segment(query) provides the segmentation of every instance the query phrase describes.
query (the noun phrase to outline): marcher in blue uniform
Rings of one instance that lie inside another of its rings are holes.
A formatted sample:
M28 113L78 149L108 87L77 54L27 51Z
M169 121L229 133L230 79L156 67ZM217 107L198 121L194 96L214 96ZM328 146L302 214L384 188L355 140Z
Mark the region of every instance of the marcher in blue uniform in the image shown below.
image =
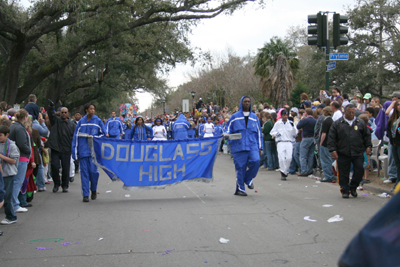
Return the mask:
M170 140L172 139L172 122L167 119L165 121L165 127L167 131L167 139Z
M198 128L198 136L199 138L203 138L204 134L204 127L205 121L202 117L199 121Z
M215 128L214 135L214 136L218 137L222 136L224 130L221 124L219 124L219 119L216 117L215 116L214 123Z
M253 180L257 175L260 165L259 166L260 157L263 147L263 139L257 116L251 112L251 99L247 96L243 96L241 99L240 107L238 111L231 116L228 123L227 132L229 134L241 133L242 138L238 140L231 140L231 152L233 156L237 178L236 189L235 195L243 196L247 196L245 189L245 184L247 184L249 189L254 189Z
M190 128L190 123L188 122L183 114L180 114L178 120L175 121L172 126L173 136L174 140L181 140L188 139L188 131Z
M111 117L107 120L106 125L106 136L112 138L121 139L122 136L124 132L122 120L121 122L120 118L116 117L116 112L114 111L112 111Z
M135 126L133 127L132 134L133 140L152 140L153 136L153 132L152 128L145 125L142 117L138 117L135 122Z
M195 123L192 121L188 122L190 123L190 129L188 129L188 138L191 139L195 139L195 132L196 134L195 127Z
M85 109L86 115L79 121L75 129L72 144L72 156L74 160L79 160L80 164L83 199L83 202L89 202L89 194L91 190L91 199L94 200L97 198L97 187L99 175L96 165L92 162L91 155L91 150L88 143L88 138L96 138L104 136L105 132L104 125L101 119L94 115L96 106L93 104L86 104ZM87 137L82 137L78 134L87 134ZM88 190L90 185L90 191Z
M132 137L133 132L133 128L131 123L128 119L125 124L126 126L124 130L124 139L127 140L132 140L133 136Z

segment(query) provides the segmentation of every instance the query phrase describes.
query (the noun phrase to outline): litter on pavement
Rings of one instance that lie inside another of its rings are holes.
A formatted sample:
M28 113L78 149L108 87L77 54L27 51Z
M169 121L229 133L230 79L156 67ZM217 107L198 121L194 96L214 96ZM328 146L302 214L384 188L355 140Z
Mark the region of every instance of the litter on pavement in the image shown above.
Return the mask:
M385 191L384 193L378 195L376 196L383 198L387 198L391 196L387 193Z
M130 194L126 194L125 197L128 198L130 197Z
M166 252L161 255L166 255L170 253L168 252L174 251L177 249L172 249L170 250L166 250L164 251Z
M80 241L75 243L65 242L67 243L62 243L62 245L66 246L78 244L82 243L82 241Z
M55 242L64 240L64 238L49 238L47 239L38 239L30 240L30 242Z
M219 241L220 243L225 244L229 242L229 240L222 237L219 239Z
M51 250L52 248L39 247L35 248L39 251L40 250Z
M305 215L304 220L312 222L317 222L317 220L311 219L310 220L310 216L306 216Z
M330 218L327 220L329 223L343 221L343 217L340 217L340 215L335 215L335 216Z
M105 192L107 193L111 193L113 191L110 190L108 191Z
M98 242L99 241L101 241L105 238L99 238Z
M326 204L324 205L322 206L324 207L332 207L334 205Z

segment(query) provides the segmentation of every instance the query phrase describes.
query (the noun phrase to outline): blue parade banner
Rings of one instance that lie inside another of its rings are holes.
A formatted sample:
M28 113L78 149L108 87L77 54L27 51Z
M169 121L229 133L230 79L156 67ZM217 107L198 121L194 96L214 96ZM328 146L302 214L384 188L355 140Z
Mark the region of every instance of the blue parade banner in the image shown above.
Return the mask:
M130 190L139 189L164 188L167 186L186 181L194 181L211 182L213 178L213 168L220 142L220 137L215 137L200 139L172 141L141 141L112 139L104 137L99 138L90 138L92 145L92 155L94 163L101 168L114 180L119 179L123 181L124 185L124 189Z

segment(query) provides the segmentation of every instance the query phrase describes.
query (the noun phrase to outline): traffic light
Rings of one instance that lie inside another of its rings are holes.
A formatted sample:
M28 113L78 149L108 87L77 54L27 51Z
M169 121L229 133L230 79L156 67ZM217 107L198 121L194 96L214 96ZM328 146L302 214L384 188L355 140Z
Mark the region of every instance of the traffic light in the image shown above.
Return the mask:
M318 47L322 47L326 46L327 34L327 16L320 13L319 13L315 15L308 15L308 23L313 25L308 26L308 34L314 35L312 36L308 36L308 45L317 45Z
M348 38L345 36L341 36L341 34L345 34L348 33L348 27L344 26L341 26L341 23L347 23L348 21L348 17L343 15L337 14L336 12L333 17L333 45L335 49L339 46L342 45L347 45L348 43Z

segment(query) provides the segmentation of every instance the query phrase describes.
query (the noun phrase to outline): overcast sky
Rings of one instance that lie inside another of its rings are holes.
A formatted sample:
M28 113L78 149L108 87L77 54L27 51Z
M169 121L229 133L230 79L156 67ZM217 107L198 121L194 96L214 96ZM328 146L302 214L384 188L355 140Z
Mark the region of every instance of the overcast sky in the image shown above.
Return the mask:
M271 37L276 36L283 37L290 26L303 25L307 28L307 16L322 11L330 11L340 13L344 13L348 6L353 7L357 3L353 0L322 1L320 0L276 0L267 2L264 9L259 9L256 5L251 3L245 8L236 12L231 16L221 16L211 19L202 21L200 25L193 29L193 33L190 37L191 43L193 47L198 47L205 51L209 51L212 53L224 53L228 47L234 51L238 56L244 56L249 53L253 54L257 54L257 49L263 47L264 43L269 41ZM180 65L168 75L169 86L175 87L188 81L185 74L189 73L194 70L190 66ZM146 93L138 94L139 104L142 111L151 105L152 99L151 95ZM332 20L333 15L330 15L328 19Z
M307 16L311 14L315 14L321 11L328 11L342 13L347 9L347 6L355 6L356 0L338 0L334 1L318 0L278 0L272 1L264 0L267 2L264 9L259 9L256 4L250 3L243 9L236 12L231 16L221 15L215 18L207 20L203 20L193 31L189 38L193 47L198 47L205 51L210 51L212 55L214 53L224 53L228 47L234 51L238 56L243 56L249 53L256 54L258 48L260 48L274 36L278 36L283 37L290 26L302 25L307 26ZM167 76L169 86L175 87L189 80L184 75L194 70L190 66L180 65ZM137 97L139 100L140 111L144 111L152 103L152 96L147 93L138 93ZM28 6L29 0L21 0ZM330 15L328 20L332 20L332 15Z

